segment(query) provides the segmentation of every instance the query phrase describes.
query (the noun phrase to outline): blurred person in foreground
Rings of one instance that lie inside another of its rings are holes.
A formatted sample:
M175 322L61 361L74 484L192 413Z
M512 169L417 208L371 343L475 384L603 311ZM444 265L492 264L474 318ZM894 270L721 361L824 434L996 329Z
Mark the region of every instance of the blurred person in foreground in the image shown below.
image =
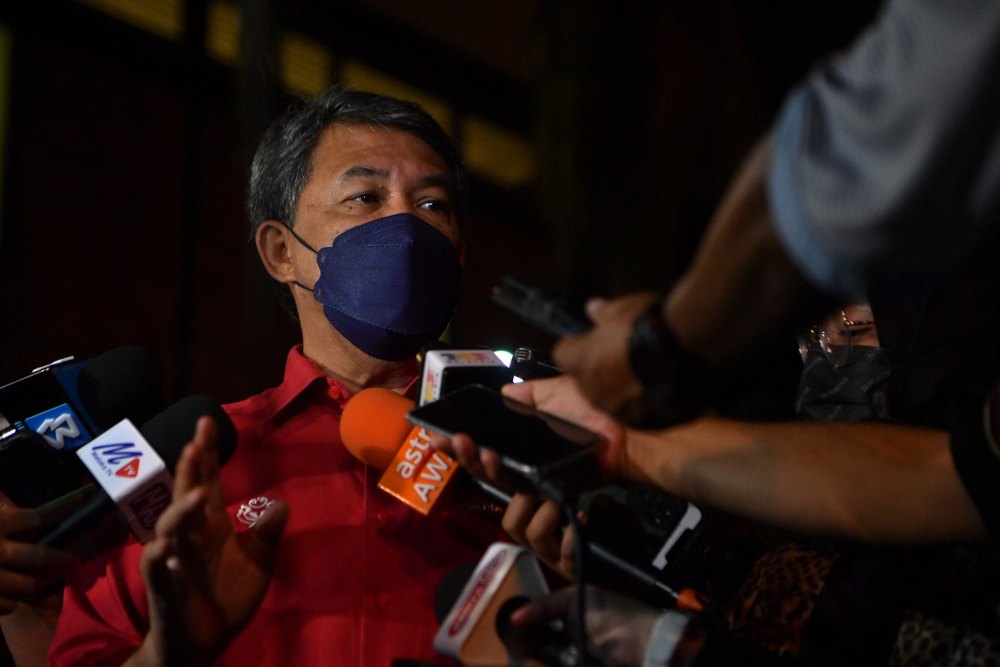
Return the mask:
M883 542L932 542L1000 535L1000 450L996 445L995 405L997 376L998 292L994 257L1000 234L1000 4L986 0L956 4L941 0L887 1L880 17L843 56L823 63L789 97L770 135L751 153L718 207L689 270L667 295L637 294L588 304L594 328L581 336L561 339L553 352L558 365L570 375L559 391L538 387L534 400L555 401L565 392L568 409L586 413L583 398L627 423L677 427L656 433L636 432L625 440L617 427L608 429L607 466L697 500L795 527ZM820 425L735 424L703 416L734 369L765 368L777 346L839 303L867 294L879 318L880 334L897 355L920 349L937 355L935 337L952 324L949 317L922 316L921 304L956 272L972 276L971 267L978 269L953 312L983 341L980 364L960 381L934 381L935 396L926 395L923 380L908 379L894 407L900 420L936 430L874 424ZM812 445L786 449L775 430L797 429Z
M353 394L367 387L385 387L404 394L417 379L416 353L443 333L454 312L464 248L460 226L465 195L463 158L439 125L416 105L369 93L334 89L294 106L265 132L252 163L248 200L251 229L262 262L301 326L303 343L289 352L283 384L226 408L240 435L235 454L221 471L212 456L212 432L198 431L188 482L179 475L174 502L161 519L158 537L143 550L137 543L80 569L69 581L49 660L52 665L101 664L342 665L383 666L395 658L435 659L433 597L440 578L455 565L477 559L499 534L490 508L478 510L460 501L426 518L377 488L380 472L353 458L339 439L341 409Z
M920 301L928 284L997 246L1000 190L1000 4L984 0L957 4L939 0L888 1L879 19L843 57L824 62L787 101L771 133L751 153L720 204L689 270L667 295L639 294L588 304L594 328L580 337L563 339L554 350L556 361L570 376L505 388L510 396L585 425L605 437L604 470L654 484L698 502L794 530L890 544L918 544L984 540L1000 536L1000 402L992 358L971 387L936 383L936 411L949 413L948 425L925 423L919 407L927 403L920 381L908 384L907 421L938 428L884 424L746 424L705 415L725 375L738 367L764 368L777 345L839 303L867 294L890 309L903 310ZM455 438L456 453L470 469L495 476L497 463L489 453L477 460L470 442ZM982 311L995 310L996 280L981 293ZM612 415L628 423L674 427L656 431L625 429ZM566 557L552 541L539 551L557 562ZM986 311L979 334L997 335ZM536 524L533 533L538 540L548 532Z

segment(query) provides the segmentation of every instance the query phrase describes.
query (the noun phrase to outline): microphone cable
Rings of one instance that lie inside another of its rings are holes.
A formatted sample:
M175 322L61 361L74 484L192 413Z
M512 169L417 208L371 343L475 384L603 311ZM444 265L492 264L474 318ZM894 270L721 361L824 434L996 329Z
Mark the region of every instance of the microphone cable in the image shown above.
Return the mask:
M577 653L575 660L576 667L585 667L587 659L586 601L586 590L585 586L587 541L580 521L576 513L576 504L573 497L568 495L561 480L552 478L539 482L538 487L543 495L559 505L563 510L576 537L574 556L575 581L574 586L573 611L576 625L575 634Z

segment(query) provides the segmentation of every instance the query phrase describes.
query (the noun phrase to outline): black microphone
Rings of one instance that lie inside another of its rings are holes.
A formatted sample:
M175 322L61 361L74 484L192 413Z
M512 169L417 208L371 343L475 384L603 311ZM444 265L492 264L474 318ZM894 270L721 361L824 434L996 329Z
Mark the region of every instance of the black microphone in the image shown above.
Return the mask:
M437 587L435 597L435 613L440 624L434 640L434 648L441 654L458 660L464 665L483 667L524 663L514 660L514 655L499 635L497 629L499 611L507 600L517 597L523 600L536 599L550 592L536 557L529 549L510 544L496 543L489 547L480 562L458 566L442 578Z
M154 354L143 347L127 346L112 350L84 363L62 360L36 370L29 376L0 387L0 412L11 425L0 434L0 489L19 507L37 507L84 486L91 480L72 452L120 420L127 418L136 423L143 423L163 408L160 394L163 381L163 368Z
M40 545L64 548L118 509L125 514L133 531L141 540L152 535L156 520L170 502L173 493L161 475L140 481L137 488L127 489L117 501L103 490L97 491L91 499L63 519L36 543ZM159 456L168 471L173 471L185 445L192 439L197 421L203 414L212 417L217 425L220 464L226 462L234 453L237 440L236 430L228 416L217 402L209 397L196 395L181 400L151 419L143 426L141 434ZM133 439L114 437L114 444L93 444L92 449L108 448L102 454L119 464L124 463L117 471L126 470L130 464L138 468L144 464L140 443ZM107 477L112 480L116 475L112 470ZM94 458L99 458L98 453L86 452Z

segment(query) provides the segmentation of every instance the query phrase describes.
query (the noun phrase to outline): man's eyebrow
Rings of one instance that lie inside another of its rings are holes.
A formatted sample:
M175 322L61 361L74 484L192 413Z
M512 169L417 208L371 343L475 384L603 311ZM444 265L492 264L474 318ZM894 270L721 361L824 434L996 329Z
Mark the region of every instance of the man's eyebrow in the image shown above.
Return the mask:
M347 169L338 179L340 183L345 183L356 180L376 178L387 178L390 174L388 170L366 165L356 165ZM449 191L452 186L451 178L445 174L432 174L421 179L420 185L423 187L440 187Z
M346 170L340 177L339 180L342 183L354 180L369 178L386 178L390 173L386 170L374 167L361 165L355 165Z
M439 187L446 190L451 191L452 187L452 182L451 178L443 174L433 174L423 178L421 182L423 187Z

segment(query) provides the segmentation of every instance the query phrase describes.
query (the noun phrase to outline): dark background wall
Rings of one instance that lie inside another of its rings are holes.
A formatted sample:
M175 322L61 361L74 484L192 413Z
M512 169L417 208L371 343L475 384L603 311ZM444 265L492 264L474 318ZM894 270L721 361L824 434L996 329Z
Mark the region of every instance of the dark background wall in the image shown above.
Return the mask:
M770 124L784 94L814 61L843 47L874 14L877 3L716 0L687 1L507 0L503 2L352 0L244 0L234 6L242 17L242 49L234 63L213 58L204 47L211 2L168 2L181 9L181 33L166 37L111 12L98 1L37 0L0 4L0 21L10 45L4 143L0 251L0 379L14 380L41 364L71 354L86 358L125 343L142 343L162 356L167 372L167 398L200 391L230 402L277 383L297 330L279 309L248 240L241 206L248 158L261 126L290 99L276 72L281 68L278 37L295 32L330 56L330 80L341 81L360 63L448 105L457 139L472 142L470 119L481 119L521 139L531 150L531 176L512 183L484 169L474 173L467 266L458 316L451 331L454 343L548 347L552 341L489 303L489 289L507 272L582 294L613 295L640 288L664 290L685 266L715 204L745 152Z

